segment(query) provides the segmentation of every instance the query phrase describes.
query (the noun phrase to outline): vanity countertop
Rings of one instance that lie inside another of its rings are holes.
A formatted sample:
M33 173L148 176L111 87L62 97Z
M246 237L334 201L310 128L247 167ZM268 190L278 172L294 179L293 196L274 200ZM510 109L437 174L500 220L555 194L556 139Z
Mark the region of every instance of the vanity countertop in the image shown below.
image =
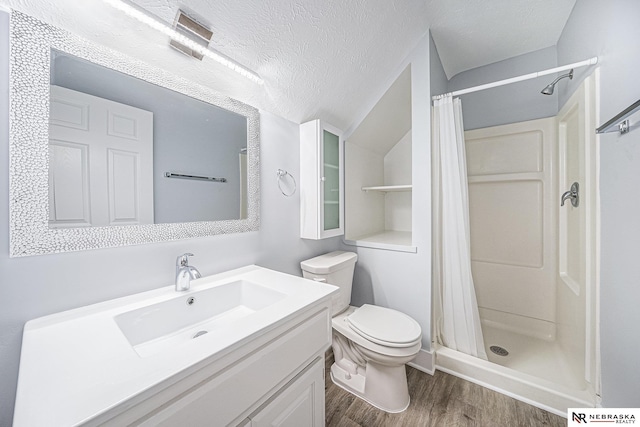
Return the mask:
M253 339L282 324L302 310L329 298L338 288L253 265L195 280L189 291L178 293L170 286L67 311L32 320L26 323L24 331L14 419L14 426L64 425L69 426L82 424L134 398L142 399L157 392L164 382L173 382L188 374L188 368L198 364L211 363L248 343ZM277 292L284 294L283 298L249 315L236 319L197 338L146 355L135 349L116 322L117 316L149 306L180 298L186 300L191 295L237 281L245 281L258 284Z

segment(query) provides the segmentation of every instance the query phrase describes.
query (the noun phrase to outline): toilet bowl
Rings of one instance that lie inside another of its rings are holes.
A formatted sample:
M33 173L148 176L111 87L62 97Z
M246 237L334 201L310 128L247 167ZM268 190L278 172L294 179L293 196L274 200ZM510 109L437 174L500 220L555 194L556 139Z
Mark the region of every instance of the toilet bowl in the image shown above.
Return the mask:
M402 412L408 407L410 400L406 377L405 365L417 355L421 347L421 329L418 323L408 315L392 309L366 304L359 308L350 306L351 289L357 254L343 251L337 251L301 262L304 277L338 286L340 290L334 297L332 303L332 320L333 336L332 345L335 361L331 368L331 379L338 386L368 402L378 408L391 413Z

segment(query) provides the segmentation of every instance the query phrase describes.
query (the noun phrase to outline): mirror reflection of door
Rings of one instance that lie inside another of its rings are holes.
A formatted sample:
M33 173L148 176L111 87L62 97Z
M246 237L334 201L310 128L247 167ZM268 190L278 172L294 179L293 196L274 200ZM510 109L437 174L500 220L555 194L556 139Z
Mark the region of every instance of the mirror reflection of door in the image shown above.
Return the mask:
M51 85L49 144L49 224L51 228L149 224L153 224L153 113L126 105L57 86Z

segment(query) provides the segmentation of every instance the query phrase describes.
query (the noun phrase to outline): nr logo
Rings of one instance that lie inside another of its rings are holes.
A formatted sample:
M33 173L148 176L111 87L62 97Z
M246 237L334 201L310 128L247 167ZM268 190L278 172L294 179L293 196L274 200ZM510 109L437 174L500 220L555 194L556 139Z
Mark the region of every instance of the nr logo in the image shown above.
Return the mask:
M582 423L587 423L586 416L586 414L582 413L578 413L572 412L572 418L573 422Z

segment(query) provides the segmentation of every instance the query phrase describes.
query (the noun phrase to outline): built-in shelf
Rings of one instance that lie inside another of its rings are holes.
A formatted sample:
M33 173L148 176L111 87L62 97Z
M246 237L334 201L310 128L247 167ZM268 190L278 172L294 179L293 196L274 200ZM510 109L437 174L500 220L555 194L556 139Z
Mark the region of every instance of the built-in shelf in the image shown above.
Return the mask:
M391 230L385 230L379 232L350 239L345 239L344 243L348 245L355 246L406 252L417 252L417 247L412 245L412 233L408 232Z
M332 169L339 169L339 166L337 165L332 164L328 163L324 163L323 166Z
M410 184L408 185L398 185L380 186L376 186L362 187L362 191L368 191L389 192L393 192L412 191L412 185Z

